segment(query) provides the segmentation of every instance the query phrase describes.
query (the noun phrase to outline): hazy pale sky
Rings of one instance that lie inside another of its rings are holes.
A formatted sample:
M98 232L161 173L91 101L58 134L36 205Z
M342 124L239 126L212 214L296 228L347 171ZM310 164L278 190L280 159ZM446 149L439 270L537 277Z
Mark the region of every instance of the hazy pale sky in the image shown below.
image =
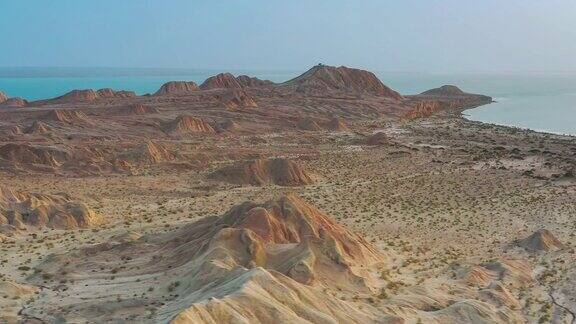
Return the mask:
M461 72L472 71L576 71L576 1L570 0L351 0L256 0L252 1L196 0L0 0L0 66L165 67L227 69L303 69L319 62L332 65L345 65L376 70Z

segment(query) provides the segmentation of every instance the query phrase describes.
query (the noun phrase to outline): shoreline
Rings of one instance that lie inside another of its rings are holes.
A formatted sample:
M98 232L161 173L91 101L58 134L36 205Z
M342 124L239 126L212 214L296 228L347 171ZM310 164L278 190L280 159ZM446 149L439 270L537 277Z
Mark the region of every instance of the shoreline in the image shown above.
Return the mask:
M474 107L458 109L459 110L451 112L460 118L468 122L498 127L502 127L516 130L517 131L532 133L536 133L540 134L567 137L576 139L576 134L571 134L557 133L552 131L544 130L539 130L511 125L501 124L476 120L469 119L465 113L466 111L474 109L492 104L493 103L488 103L490 104L486 104Z

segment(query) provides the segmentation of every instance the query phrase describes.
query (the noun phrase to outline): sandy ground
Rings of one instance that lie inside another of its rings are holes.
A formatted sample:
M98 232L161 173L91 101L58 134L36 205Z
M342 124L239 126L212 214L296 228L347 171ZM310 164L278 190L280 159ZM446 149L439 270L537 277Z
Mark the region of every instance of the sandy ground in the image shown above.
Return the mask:
M277 156L289 155L294 145L317 152L297 158L318 179L314 185L292 188L274 186L242 187L208 181L205 176L218 165L204 169L172 174L152 173L144 175L67 178L56 176L0 175L2 185L25 191L49 193L66 192L80 199L106 218L106 223L99 228L69 231L44 230L34 235L18 236L1 245L0 277L15 282L24 282L46 255L87 245L105 242L114 236L131 230L143 234L166 232L206 216L220 215L232 206L248 200L263 201L286 192L296 193L353 230L360 233L382 250L396 252L397 277L406 284L442 277L458 263L480 263L499 258L519 257L528 260L537 272L551 272L549 276L517 294L524 305L522 311L530 321L545 320L562 312L545 293L554 294L568 309L576 309L572 287L575 274L573 240L576 225L574 204L576 179L570 176L576 140L570 137L543 134L465 121L456 117L443 117L407 123L382 122L380 129L389 134L391 144L375 147L352 144L356 135L349 133L331 133L311 134L311 143L294 142L290 137L267 137L266 150ZM512 242L545 227L569 247L565 251L552 254L529 254L520 249L511 248Z

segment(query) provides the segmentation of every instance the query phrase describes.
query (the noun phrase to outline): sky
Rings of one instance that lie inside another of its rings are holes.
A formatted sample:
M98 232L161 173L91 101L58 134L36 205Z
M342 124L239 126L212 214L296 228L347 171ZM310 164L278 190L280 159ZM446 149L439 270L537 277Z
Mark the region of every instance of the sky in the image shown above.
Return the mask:
M516 71L576 71L576 1L569 0L272 0L43 0L0 0L0 67L137 67L214 69L301 70L314 64L344 65L382 71L475 72Z

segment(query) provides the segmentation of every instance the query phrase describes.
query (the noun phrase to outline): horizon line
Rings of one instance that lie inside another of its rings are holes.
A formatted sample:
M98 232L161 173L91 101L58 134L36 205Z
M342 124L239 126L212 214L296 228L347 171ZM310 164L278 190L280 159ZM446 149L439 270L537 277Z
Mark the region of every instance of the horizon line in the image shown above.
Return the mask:
M120 70L163 71L202 71L211 72L215 71L224 72L238 72L242 71L263 72L292 72L305 71L316 65L312 65L306 69L284 68L277 69L265 68L216 68L210 67L206 68L188 67L150 67L106 66L31 66L0 66L0 70L21 69L75 69L79 70L84 69ZM375 72L426 74L547 74L576 74L576 70L486 70L448 70L444 71L436 70L417 70L395 69L372 69L347 65L337 65L344 66ZM328 66L338 66L332 65L324 64Z

